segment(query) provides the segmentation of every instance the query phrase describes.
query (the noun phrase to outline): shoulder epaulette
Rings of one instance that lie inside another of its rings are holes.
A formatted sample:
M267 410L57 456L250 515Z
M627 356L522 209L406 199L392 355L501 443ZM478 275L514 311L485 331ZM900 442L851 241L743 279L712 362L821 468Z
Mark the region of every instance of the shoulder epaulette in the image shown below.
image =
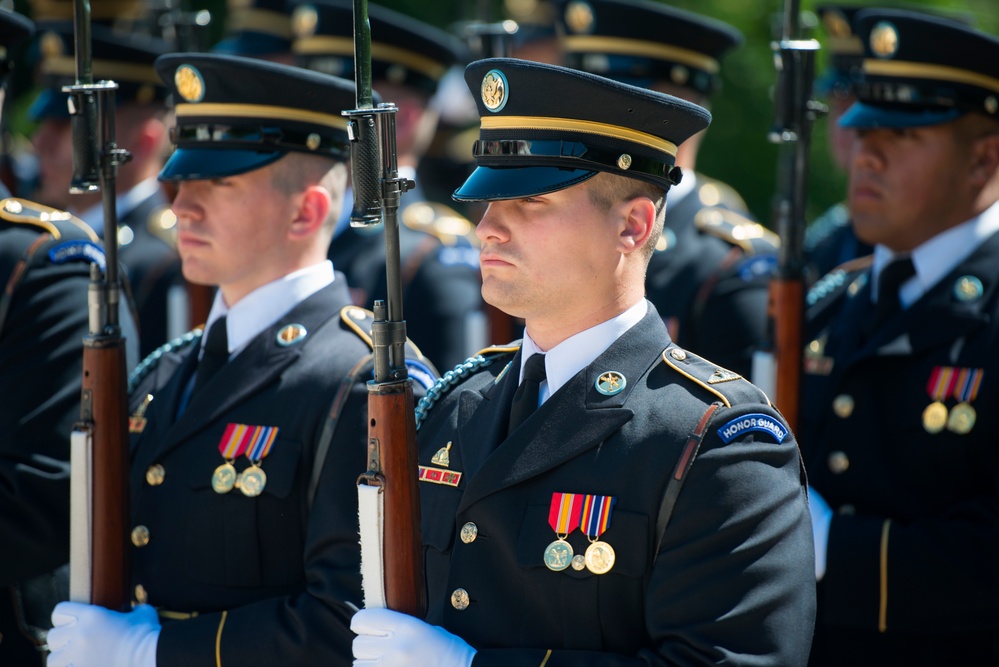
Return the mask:
M714 236L742 249L747 255L760 254L767 252L775 252L780 246L780 240L777 235L756 222L735 211L720 207L712 207L699 210L694 218L695 227L700 232Z
M474 233L474 225L467 219L446 205L432 202L417 202L405 207L401 212L400 218L404 225L411 229L429 234L439 239L444 246L454 246L459 244L461 240L473 246L478 246L478 240Z
M737 404L750 402L771 405L770 401L764 392L737 373L721 367L687 350L670 344L663 352L661 357L667 366L715 396L727 407Z
M444 397L452 389L484 368L491 365L495 360L505 355L516 353L520 347L519 342L515 344L487 347L452 369L444 373L419 401L416 407L416 425L417 431L434 405Z
M858 278L857 274L865 272L873 263L873 254L853 259L835 268L816 282L809 290L806 296L806 306L810 308L832 295L839 293L847 283L854 284Z
M177 249L177 217L169 207L163 207L153 212L149 217L146 224L149 232L172 248Z
M410 376L428 389L434 384L439 377L439 373L433 364L411 339L407 338L405 348L405 361ZM357 306L346 306L341 309L340 314L342 322L368 345L370 349L374 350L374 345L371 335L371 328L374 321L374 312Z
M11 197L0 200L0 219L14 223L31 225L42 228L58 241L62 236L58 223L67 223L77 228L86 235L92 241L96 243L100 240L98 236L86 223L67 212L33 202L25 199Z
M133 370L128 379L128 394L130 395L144 378L155 369L162 357L166 354L184 349L199 340L203 334L203 327L199 327L169 341L152 352Z
M720 181L706 177L697 173L697 196L702 205L708 207L721 207L741 213L748 213L748 207L743 199L734 188Z

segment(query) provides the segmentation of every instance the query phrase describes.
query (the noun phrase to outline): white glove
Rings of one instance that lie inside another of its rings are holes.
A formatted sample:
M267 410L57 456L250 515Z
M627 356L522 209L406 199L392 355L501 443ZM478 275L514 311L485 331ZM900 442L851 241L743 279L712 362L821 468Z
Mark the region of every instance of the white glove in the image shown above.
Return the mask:
M53 627L48 634L48 644L50 652L46 667L156 667L156 650L160 629L160 624L155 609L148 605L138 605L133 611L126 613L113 612L100 606L70 602L62 602L57 605L52 614Z
M430 625L412 616L385 609L362 609L353 616L350 629L358 635L353 641L354 667L470 667L476 651L462 639L437 626Z
M827 549L830 526L833 515L831 508L825 500L813 487L809 486L808 491L809 506L811 518L815 553L815 560L816 580L821 581L826 571Z

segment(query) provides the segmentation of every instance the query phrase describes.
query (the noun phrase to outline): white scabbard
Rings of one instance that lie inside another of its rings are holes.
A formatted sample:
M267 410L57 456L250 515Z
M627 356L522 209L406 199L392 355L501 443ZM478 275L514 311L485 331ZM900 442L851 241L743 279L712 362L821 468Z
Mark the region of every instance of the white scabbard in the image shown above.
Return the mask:
M69 595L70 600L76 602L89 603L91 599L92 527L92 459L93 443L92 432L88 430L74 430L71 435L70 522L70 562Z
M362 586L364 595L364 606L369 609L386 607L384 553L384 487L359 483L358 488Z

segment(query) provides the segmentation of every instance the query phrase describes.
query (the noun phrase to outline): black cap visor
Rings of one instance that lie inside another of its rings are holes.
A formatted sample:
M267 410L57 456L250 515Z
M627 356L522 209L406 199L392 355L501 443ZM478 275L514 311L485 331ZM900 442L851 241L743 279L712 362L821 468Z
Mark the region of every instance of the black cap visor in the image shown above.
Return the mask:
M475 170L452 196L454 200L463 202L517 199L554 192L582 183L597 174L596 170L572 169L545 166L531 167L495 167L479 166Z
M276 161L288 153L281 151L261 151L211 148L192 148L178 147L170 157L158 175L160 181L204 180L234 176L261 168Z

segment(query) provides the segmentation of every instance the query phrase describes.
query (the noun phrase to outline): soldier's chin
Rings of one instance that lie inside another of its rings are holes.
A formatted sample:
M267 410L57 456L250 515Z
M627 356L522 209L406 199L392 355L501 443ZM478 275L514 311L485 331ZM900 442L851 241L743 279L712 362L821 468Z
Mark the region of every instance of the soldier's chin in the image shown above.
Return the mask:
M525 317L522 298L518 298L514 291L509 284L503 283L486 278L483 282L481 293L484 302L510 316L521 318Z

